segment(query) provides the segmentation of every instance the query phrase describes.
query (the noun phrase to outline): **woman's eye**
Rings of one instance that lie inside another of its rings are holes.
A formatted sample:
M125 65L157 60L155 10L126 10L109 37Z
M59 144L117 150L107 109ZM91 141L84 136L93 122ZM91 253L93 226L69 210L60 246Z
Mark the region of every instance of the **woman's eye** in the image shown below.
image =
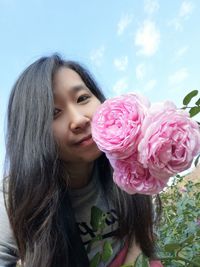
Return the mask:
M54 108L53 115L54 118L56 118L59 114L61 111L60 109L56 108Z
M89 99L90 97L90 95L80 95L82 96L78 97L77 103L83 102Z

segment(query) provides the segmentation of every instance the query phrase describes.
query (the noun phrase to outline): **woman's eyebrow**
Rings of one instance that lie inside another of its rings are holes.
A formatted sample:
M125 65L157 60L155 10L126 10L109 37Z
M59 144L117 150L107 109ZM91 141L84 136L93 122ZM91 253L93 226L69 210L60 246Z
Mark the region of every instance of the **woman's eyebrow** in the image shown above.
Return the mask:
M76 84L78 85L73 85L69 88L68 88L67 92L68 90L68 94L73 95L75 95L79 92L83 90L87 90L85 91L90 92L89 88L85 85L83 84ZM53 90L54 99L55 98L58 96L58 95L56 91L57 90Z
M85 85L79 84L81 85L75 85L70 88L70 93L76 93L82 90L86 90L89 91L89 90Z

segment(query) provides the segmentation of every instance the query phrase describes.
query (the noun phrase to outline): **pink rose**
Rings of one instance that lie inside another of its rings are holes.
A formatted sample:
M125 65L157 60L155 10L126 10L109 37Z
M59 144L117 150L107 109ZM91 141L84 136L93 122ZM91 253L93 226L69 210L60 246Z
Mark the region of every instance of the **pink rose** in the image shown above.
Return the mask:
M100 150L104 151L109 157L120 158L126 158L133 154L137 149L141 132L141 127L146 113L149 106L149 102L144 98L138 95L134 94L129 94L113 98L104 102L99 108L93 117L92 124L92 135L94 140L97 144Z
M198 124L190 118L188 113L183 110L178 110L172 102L165 101L167 102L152 105L148 112L148 114L143 122L142 131L143 136L138 146L139 156L139 161L143 164L145 168L149 168L151 175L160 179L166 178L189 168L194 158L200 151L200 132Z
M154 177L150 174L149 170L143 167L141 163L137 160L135 156L131 156L130 158L126 159L118 160L120 159L113 160L115 159L110 159L110 162L114 170L113 179L116 184L123 190L130 194L134 194L137 193L150 195L160 193L166 185L168 181L166 178L161 180Z

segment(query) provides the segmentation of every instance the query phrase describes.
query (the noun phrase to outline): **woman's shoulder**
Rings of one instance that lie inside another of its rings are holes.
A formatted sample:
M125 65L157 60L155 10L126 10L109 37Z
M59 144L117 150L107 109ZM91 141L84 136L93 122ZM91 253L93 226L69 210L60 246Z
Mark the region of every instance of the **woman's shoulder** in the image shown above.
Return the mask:
M7 207L6 203L8 195L8 180L4 180L6 179L0 181L0 240L9 233L10 236L11 230L10 223L8 215L6 205Z
M8 194L8 181L4 179L0 181L0 220L1 230L2 228L3 223L5 220L8 221L8 217L6 208L6 204L5 204Z
M0 179L0 194L4 194L7 195L8 193L8 188L9 178L11 177L7 176L2 179Z
M9 264L15 264L18 258L17 253L18 255L16 243L14 237L9 220L5 203L5 200L7 196L8 192L7 190L8 188L7 180L2 181L1 179L0 184L0 266L6 266Z

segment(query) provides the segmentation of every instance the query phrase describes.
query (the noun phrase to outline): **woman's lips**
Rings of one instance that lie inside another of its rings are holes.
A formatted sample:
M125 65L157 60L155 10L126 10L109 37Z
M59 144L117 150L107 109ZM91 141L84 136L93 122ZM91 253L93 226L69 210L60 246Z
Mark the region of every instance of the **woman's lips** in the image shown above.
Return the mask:
M86 146L91 144L94 143L94 142L91 135L90 135L86 137L81 139L81 140L76 143L76 145L82 146Z

